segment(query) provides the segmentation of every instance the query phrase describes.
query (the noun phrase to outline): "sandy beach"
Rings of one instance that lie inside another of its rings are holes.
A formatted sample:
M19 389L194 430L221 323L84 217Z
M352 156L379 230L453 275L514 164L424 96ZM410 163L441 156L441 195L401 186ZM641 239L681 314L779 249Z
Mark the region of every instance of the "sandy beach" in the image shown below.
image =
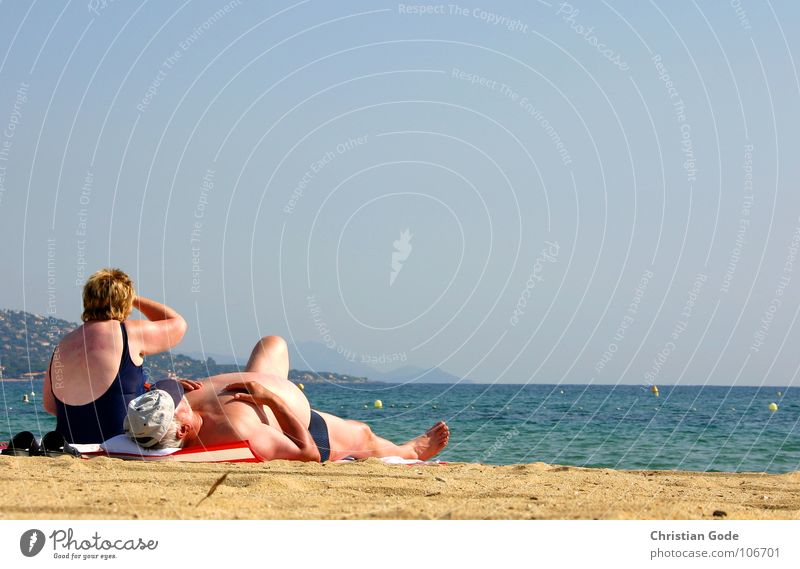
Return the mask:
M8 457L0 457L0 476L4 490L0 497L0 518L5 519L716 519L800 519L800 472L779 475L675 472L671 471L622 471L555 466L542 463L502 466L459 463L419 466L386 465L375 459L343 464L326 464L286 462L223 464L145 463L106 458L93 459ZM224 476L211 495L205 498L211 488Z

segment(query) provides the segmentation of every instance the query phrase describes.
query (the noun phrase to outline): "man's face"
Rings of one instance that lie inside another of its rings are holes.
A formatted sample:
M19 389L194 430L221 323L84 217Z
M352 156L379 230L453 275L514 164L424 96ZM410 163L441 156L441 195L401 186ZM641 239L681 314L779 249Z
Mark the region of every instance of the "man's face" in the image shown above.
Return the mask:
M183 397L180 402L175 411L174 418L182 425L188 423L191 416L191 409L187 402L185 397Z

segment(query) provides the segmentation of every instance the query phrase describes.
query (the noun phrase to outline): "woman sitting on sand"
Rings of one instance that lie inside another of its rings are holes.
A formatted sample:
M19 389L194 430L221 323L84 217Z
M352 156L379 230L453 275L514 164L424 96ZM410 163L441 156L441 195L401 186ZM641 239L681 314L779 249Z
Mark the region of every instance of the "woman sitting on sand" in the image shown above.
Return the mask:
M351 456L355 458L390 456L426 460L438 454L449 442L449 429L444 422L438 422L425 433L403 444L397 445L374 434L368 425L312 409L302 390L288 380L289 360L286 342L278 336L269 336L261 339L254 349L244 372L219 375L200 382L178 382L171 380L157 383L154 389L135 399L129 404L125 427L128 436L145 448L205 447L247 441L258 459L264 461L278 459L325 462Z
M123 423L128 402L145 392L145 378L142 367L143 357L166 351L179 343L188 329L185 320L174 310L155 301L136 296L133 284L129 276L119 269L102 269L90 276L83 289L83 324L63 338L55 349L45 376L43 400L45 410L58 418L56 430L70 443L99 443L124 432ZM134 308L138 310L149 320L127 320Z

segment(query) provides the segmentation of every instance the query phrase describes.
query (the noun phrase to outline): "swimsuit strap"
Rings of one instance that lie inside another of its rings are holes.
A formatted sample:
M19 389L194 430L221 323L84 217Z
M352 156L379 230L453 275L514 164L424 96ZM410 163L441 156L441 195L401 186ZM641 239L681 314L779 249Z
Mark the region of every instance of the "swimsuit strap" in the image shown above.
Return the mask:
M120 321L121 330L122 334L122 341L123 345L120 363L120 370L125 362L127 356L129 357L128 341L128 337L126 329L124 322Z

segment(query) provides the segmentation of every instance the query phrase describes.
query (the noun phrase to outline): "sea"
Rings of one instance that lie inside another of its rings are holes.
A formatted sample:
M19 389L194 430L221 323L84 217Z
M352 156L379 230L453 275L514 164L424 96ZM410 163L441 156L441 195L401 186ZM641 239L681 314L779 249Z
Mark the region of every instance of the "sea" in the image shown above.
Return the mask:
M368 423L378 435L400 443L421 433L438 420L445 420L451 428L450 444L438 458L443 461L472 462L501 465L537 462L570 466L634 469L783 473L800 470L800 399L796 387L659 386L658 397L646 386L575 385L383 384L307 384L304 390L313 408ZM41 402L41 381L15 382L0 382L0 402L4 411L0 417L0 441L8 441L17 431L28 430L40 435L54 428L56 419L44 412Z

